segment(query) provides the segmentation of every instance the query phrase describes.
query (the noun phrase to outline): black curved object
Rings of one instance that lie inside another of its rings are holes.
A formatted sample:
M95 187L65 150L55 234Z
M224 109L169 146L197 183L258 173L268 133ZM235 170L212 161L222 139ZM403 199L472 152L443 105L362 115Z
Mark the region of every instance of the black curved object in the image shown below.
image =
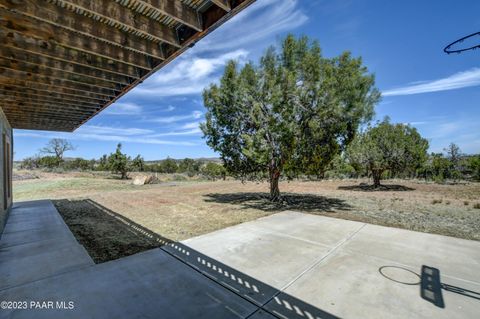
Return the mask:
M456 44L461 43L465 40L473 37L477 35L480 36L480 32L476 32L461 38L447 45L443 50L444 52L448 54L455 53L460 53L465 51L472 50L479 48L480 48L480 44L466 48L454 50L451 49L452 46Z

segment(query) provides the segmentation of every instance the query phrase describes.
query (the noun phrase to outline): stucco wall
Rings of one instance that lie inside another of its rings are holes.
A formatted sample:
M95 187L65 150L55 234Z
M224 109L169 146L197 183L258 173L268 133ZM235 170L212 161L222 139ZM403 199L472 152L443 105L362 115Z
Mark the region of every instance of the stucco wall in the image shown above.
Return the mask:
M4 226L6 222L7 217L12 204L11 186L11 182L13 159L13 151L12 130L9 123L0 106L0 235L2 234ZM3 136L5 133L5 139L9 141L10 147L10 156L9 161L10 175L10 179L6 182L10 184L10 196L5 202L5 178L8 176L5 176L4 169L5 161L4 163L5 153L4 155L5 150ZM5 206L7 207L5 210Z

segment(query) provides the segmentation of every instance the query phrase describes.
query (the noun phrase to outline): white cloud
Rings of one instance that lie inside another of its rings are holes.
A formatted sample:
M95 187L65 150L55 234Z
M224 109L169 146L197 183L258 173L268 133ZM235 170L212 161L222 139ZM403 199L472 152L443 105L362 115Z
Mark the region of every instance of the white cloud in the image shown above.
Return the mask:
M415 121L411 122L407 122L403 124L408 125L413 125L411 126L424 125L428 123L429 122L423 121Z
M142 135L154 133L153 130L137 128L120 128L107 126L91 125L86 124L82 126L74 132L74 134L81 133L85 134L104 135L123 135L127 136L138 135Z
M172 136L193 135L198 135L202 133L201 129L200 128L200 122L196 121L197 122L192 122L186 123L180 126L179 130L170 132L162 133L151 135L151 137Z
M112 105L111 105L105 110L105 114L118 115L134 115L139 114L143 111L141 106L134 103L127 103L117 102Z
M281 32L290 31L304 24L309 19L306 15L298 9L298 0L264 0L262 1L257 1L253 4L226 23L219 29L198 43L195 48L196 52L225 50L235 48L252 46L252 44L276 35ZM244 20L248 19L248 23Z
M156 117L147 119L147 121L159 123L174 123L183 121L187 120L198 119L202 117L203 113L200 111L194 111L190 114L186 115L180 115L164 117Z
M166 67L165 71L160 71L148 79L132 91L129 96L148 96L163 97L183 95L198 94L210 83L214 82L216 73L220 72L225 65L230 60L235 60L244 61L248 54L248 52L242 49L233 51L209 58L205 58L189 55L185 55L179 58L177 63Z
M383 96L389 96L408 95L432 92L451 90L480 85L480 68L473 68L466 71L456 73L448 77L431 81L423 81L419 82L395 89L387 90L382 93Z
M164 133L160 133L149 136L153 138L159 137L168 136L177 136L194 135L198 135L202 133L202 132L199 127L195 128L182 131L173 131Z
M198 122L190 122L185 124L181 126L181 129L194 129L199 128L200 124L200 122L196 121Z
M145 144L173 145L186 146L193 146L199 144L195 142L183 141L178 141L159 139L160 136L177 135L188 135L186 134L155 134L156 131L137 128L125 128L104 126L84 125L74 132L73 133L59 132L39 132L24 130L16 130L13 136L17 137L44 138L44 139L59 138L74 140L101 141L127 142Z

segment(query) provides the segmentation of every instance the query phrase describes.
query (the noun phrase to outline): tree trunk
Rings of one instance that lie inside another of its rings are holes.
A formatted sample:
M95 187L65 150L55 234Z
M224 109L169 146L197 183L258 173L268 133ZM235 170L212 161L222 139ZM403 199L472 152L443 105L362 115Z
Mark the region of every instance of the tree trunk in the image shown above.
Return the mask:
M374 184L374 188L376 188L380 186L381 185L380 183L382 172L382 170L377 169L373 169L372 172L372 176Z
M281 200L281 196L279 188L280 170L277 168L270 168L270 200L274 202L277 202Z

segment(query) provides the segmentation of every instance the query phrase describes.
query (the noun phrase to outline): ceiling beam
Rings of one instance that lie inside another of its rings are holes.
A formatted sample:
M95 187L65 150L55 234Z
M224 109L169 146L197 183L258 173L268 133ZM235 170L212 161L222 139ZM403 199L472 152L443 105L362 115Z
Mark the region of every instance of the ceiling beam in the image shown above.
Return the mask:
M133 34L157 41L167 43L176 47L181 47L174 29L159 23L142 15L137 13L122 5L113 1L68 0L50 0L55 4L90 16L94 16L98 17L100 21L109 25L114 25Z
M70 121L71 120L81 120L91 115L91 113L87 113L83 114L73 112L71 113L63 113L59 110L51 109L53 110L37 110L33 109L17 110L13 108L9 109L10 108L6 107L4 109L5 114L8 114L8 116L22 117L26 116L27 117L47 117L50 119Z
M229 12L231 11L231 6L229 0L211 0L214 4L223 9L224 11Z
M102 103L105 103L111 100L111 98L105 96L90 92L85 92L79 91L75 89L67 88L60 87L43 83L37 83L29 81L12 78L4 77L0 72L0 87L9 87L13 86L22 89L32 89L49 93L58 93L74 97L87 98L98 100Z
M159 59L164 59L163 52L158 41L152 41L152 39L146 39L100 22L96 20L45 1L25 0L0 0L0 7L33 19L40 22L44 22L56 27L72 32L75 36L79 34L112 44L112 45L127 49L138 53L143 54ZM175 46L180 47L174 29L166 28L166 30L171 30L167 37L165 33L164 42Z
M14 50L23 52L24 54L33 55L67 63L74 64L83 67L110 73L131 78L136 79L147 73L149 69L135 67L124 63L120 63L115 61L73 49L63 47L55 43L32 38L26 38L15 32L8 32L0 28L0 38L3 42L2 49L9 50Z
M31 110L19 111L12 109L5 108L4 111L9 117L14 117L19 118L28 117L32 118L39 117L47 117L51 119L66 121L75 120L81 120L85 118L90 116L90 114L85 114L65 113L63 114L59 111L51 110L53 111Z
M120 89L109 89L96 87L94 84L80 83L72 81L65 79L54 78L38 74L31 73L24 71L11 69L0 66L0 75L9 79L15 79L20 78L30 82L49 85L54 87L72 89L81 92L89 93L92 92L99 95L109 98L114 97L117 93L121 91ZM10 82L9 80L5 80L0 78L0 83L9 84Z
M5 9L0 7L0 26L4 28L7 32L14 32L19 33L23 37L39 39L48 42L52 42L67 48L70 48L119 62L142 68L149 69L160 63L162 59L152 57L135 51L124 49L121 45L115 46L100 40L77 33L74 33L63 28L28 17ZM126 39L129 36L125 35Z
M68 126L61 126L59 125L55 126L51 125L47 126L44 124L31 123L27 123L23 122L24 123L16 122L11 122L11 124L15 126L16 129L35 130L49 131L56 132L70 132L75 128L70 125Z
M10 124L13 125L12 121L13 122L20 123L46 124L64 126L74 126L76 122L78 121L69 119L65 120L61 119L54 119L46 117L36 117L35 114L26 114L22 116L16 114L12 114L12 115L9 119Z
M0 49L0 58L9 59L31 64L34 65L47 68L84 76L100 80L127 85L133 82L133 80L135 79L113 73L107 72L73 63L60 60L52 59L39 55L32 54L13 48L5 47L1 46Z
M63 107L65 109L71 108L74 109L80 109L90 111L97 111L100 107L91 106L71 103L71 104L64 103L56 101L48 100L37 99L33 100L25 98L21 98L14 96L9 95L5 95L0 93L1 100L0 105L5 102L9 102L11 104L27 105L28 107L29 105L36 106L34 105L43 106L47 105Z
M106 81L102 79L94 78L79 74L67 72L60 70L43 67L43 66L7 58L7 59L0 57L0 69L4 68L16 71L25 72L28 74L36 74L40 76L45 76L51 79L55 79L82 84L90 85L96 88L103 88L109 90L116 90L121 91L122 87L126 86L126 84L122 85L118 83Z
M25 101L33 103L37 102L57 104L66 106L75 105L93 109L101 108L101 104L97 103L92 103L79 100L74 100L58 99L47 95L45 96L33 95L35 94L21 92L0 90L0 98L2 98L20 101Z
M144 0L138 1L142 6L142 7L146 6L149 10L149 12L153 12L161 14L166 16L197 31L203 31L200 15L199 13L191 8L180 1L162 0ZM152 16L153 14L148 15Z
M90 98L74 96L66 95L59 93L47 92L34 89L30 88L24 88L15 86L11 86L0 84L0 94L7 94L11 96L16 96L23 97L31 99L44 99L62 101L66 103L81 103L81 104L94 106L101 105L107 101L102 100L90 99Z

